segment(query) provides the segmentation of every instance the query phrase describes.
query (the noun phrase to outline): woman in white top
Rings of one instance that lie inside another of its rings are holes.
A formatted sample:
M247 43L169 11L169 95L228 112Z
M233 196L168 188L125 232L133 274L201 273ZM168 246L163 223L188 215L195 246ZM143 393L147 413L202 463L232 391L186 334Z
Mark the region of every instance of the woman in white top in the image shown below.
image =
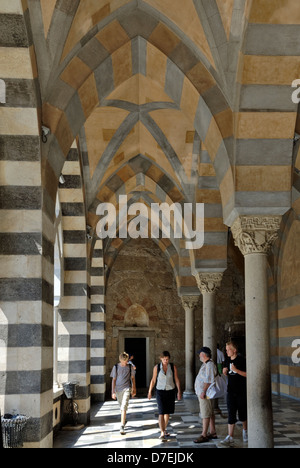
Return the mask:
M178 391L178 400L180 401L182 397L180 386L180 382L178 376L178 372L176 366L170 363L170 355L168 351L164 351L160 356L161 364L154 367L152 381L151 379L148 395L149 400L151 400L153 388L156 387L156 396L159 412L159 425L161 433L160 439L165 441L169 435L166 430L169 422L169 416L175 412L176 387Z

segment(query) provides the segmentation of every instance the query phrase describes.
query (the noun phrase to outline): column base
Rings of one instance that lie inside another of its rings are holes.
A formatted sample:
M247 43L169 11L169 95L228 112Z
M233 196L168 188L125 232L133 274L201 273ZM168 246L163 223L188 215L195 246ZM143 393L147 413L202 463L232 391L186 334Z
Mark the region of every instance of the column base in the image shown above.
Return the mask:
M197 395L193 392L191 391L187 391L183 393L183 397L184 403L186 408L189 412L198 414L199 412L199 403Z
M187 390L183 392L183 397L184 399L197 398L195 392L191 390Z

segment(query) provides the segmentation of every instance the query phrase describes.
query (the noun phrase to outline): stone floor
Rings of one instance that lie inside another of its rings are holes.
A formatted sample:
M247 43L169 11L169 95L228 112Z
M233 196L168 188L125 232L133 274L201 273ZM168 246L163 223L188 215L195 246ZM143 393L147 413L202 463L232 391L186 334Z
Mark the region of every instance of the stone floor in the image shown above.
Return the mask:
M227 413L225 401L220 401L219 407L222 413L216 417L217 431L219 439L200 446L194 444L193 440L201 434L201 425L198 413L197 402L190 400L186 400L176 403L176 413L171 417L169 428L170 436L167 442L160 442L157 421L158 416L156 403L154 399L150 400L140 398L131 400L125 437L119 434L120 424L120 416L117 402L110 401L93 406L91 412L91 425L78 432L70 432L60 431L54 441L54 448L92 448L119 449L138 449L142 448L159 449L175 449L220 448L220 442L227 434ZM300 448L300 402L284 398L273 397L275 448ZM238 423L236 433L236 448L247 448L247 444L242 443L242 427Z

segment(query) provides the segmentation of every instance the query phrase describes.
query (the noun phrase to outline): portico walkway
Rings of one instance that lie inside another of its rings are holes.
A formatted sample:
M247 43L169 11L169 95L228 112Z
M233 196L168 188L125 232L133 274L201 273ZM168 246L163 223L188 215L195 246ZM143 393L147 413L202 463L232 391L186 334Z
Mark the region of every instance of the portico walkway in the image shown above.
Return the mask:
M197 406L186 400L176 403L176 412L171 418L169 428L170 436L165 443L160 442L157 421L157 408L155 400L135 399L131 401L126 429L127 433L124 437L119 434L120 422L119 408L116 402L110 401L93 406L91 413L91 425L78 432L59 432L54 441L54 448L88 448L125 449L144 448L155 449L159 448L168 449L192 448L195 450L199 448L219 448L219 443L227 434L227 421L226 406L224 400L220 404L220 408L223 414L217 416L216 420L219 439L200 446L194 445L193 440L201 434L201 426ZM273 397L274 428L275 448L281 448L285 447L292 448L300 448L300 402L284 398ZM242 427L238 424L236 433L237 447L242 448L247 448L247 444L242 443Z

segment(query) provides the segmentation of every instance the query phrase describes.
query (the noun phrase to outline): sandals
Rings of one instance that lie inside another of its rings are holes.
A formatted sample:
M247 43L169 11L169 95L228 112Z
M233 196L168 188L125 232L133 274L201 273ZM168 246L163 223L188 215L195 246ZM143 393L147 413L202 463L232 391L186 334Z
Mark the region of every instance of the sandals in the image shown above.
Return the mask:
M206 437L205 438L202 434L198 439L194 440L195 445L196 444L207 443L211 440L217 440L218 438L216 433L212 434L210 434Z
M194 440L194 443L197 444L205 443L209 442L209 438L207 437L205 437L201 435L198 439Z

